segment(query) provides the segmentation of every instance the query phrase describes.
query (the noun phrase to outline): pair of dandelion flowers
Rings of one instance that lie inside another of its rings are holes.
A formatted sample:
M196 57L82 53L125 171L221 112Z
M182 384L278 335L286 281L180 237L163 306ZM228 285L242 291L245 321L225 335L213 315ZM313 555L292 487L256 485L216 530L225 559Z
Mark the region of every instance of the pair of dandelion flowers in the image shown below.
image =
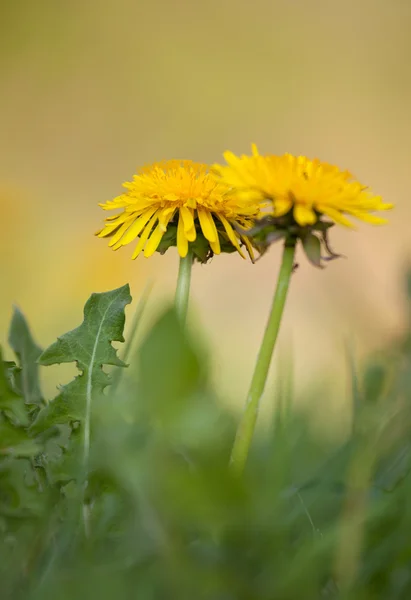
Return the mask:
M143 253L148 258L156 252L164 253L171 246L176 246L180 257L184 258L190 252L195 260L205 263L215 254L237 252L244 258L248 255L254 262L256 250L261 256L272 242L282 240L287 244L300 240L310 261L321 267L321 252L324 248L330 258L335 257L328 244L328 229L335 224L354 227L348 216L373 224L381 224L387 221L373 213L393 208L378 196L374 196L348 172L320 160L286 154L282 156L260 154L254 145L251 155L236 156L231 152L224 152L225 165L216 164L211 167L188 160L171 160L157 163L140 169L131 182L123 184L126 191L118 197L101 205L104 210L121 210L116 215L107 217L104 226L96 235L109 238L109 246L115 250L136 241L132 259Z

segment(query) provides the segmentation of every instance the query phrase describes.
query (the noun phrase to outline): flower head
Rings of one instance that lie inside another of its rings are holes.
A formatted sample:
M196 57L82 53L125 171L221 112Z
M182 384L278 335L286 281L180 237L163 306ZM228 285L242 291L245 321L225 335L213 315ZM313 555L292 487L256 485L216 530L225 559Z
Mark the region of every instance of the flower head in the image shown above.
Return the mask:
M373 196L366 187L354 180L350 172L341 170L337 167L316 159L311 160L303 156L294 156L289 154L261 156L253 144L253 155L237 157L232 152L225 152L224 156L227 162L227 166L214 165L213 170L220 175L222 182L235 189L240 197L272 201L270 212L276 217L280 217L292 211L295 222L301 226L312 225L317 221L320 215L324 215L336 223L350 227L354 226L345 215L349 215L372 224L386 224L386 220L369 213L392 208L392 204L384 204L380 196Z
M338 256L330 250L327 238L327 231L335 223L349 227L355 227L346 215L373 224L383 224L387 221L372 212L391 209L393 205L384 203L380 196L373 196L366 187L354 179L350 172L341 170L337 167L319 160L287 154L280 156L273 155L261 156L254 144L252 156L243 155L238 157L231 152L224 152L227 165L214 165L211 171L240 198L250 201L259 200L265 212L265 216L256 223L247 233L257 248L262 252L273 242L282 239L301 239L307 255L314 264L321 267L320 244L322 242L329 254L329 259ZM316 238L313 232L320 232L321 239Z
M236 226L248 230L260 212L258 200L243 198L231 193L227 186L210 174L206 165L188 160L171 160L143 167L134 177L132 182L128 182L123 185L127 191L113 200L100 205L106 210L123 209L121 213L107 218L105 226L96 234L100 237L111 237L109 245L115 250L139 238L132 257L136 258L144 249L144 256L149 257L156 251L163 253L171 246L176 246L181 257L187 256L189 244L196 258L204 262L212 255L236 250L244 257L241 246L244 245L252 258L254 253L247 237L237 232Z

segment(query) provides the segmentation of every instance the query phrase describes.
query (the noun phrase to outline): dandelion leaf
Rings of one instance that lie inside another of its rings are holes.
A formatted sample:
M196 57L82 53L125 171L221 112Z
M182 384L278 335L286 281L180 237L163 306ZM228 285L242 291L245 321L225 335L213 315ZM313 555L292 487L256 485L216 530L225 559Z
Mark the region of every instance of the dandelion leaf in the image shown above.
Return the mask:
M8 362L2 360L2 354L0 348L0 412L3 412L8 419L12 421L13 424L20 426L28 426L29 420L27 410L24 400L13 385L14 379L16 372L16 366L14 363Z
M37 455L40 451L40 447L36 441L29 437L26 428L16 426L9 422L5 417L0 415L0 455L3 457L9 456L20 457L24 457L28 458Z
M65 334L43 352L39 359L40 364L45 366L70 362L75 362L80 373L73 381L61 387L59 395L49 402L39 413L31 428L34 433L38 433L56 425L84 421L86 405L103 392L104 388L111 382L108 374L104 372L103 365L126 366L117 356L117 351L112 345L113 341L124 342L123 334L125 319L124 307L131 302L129 286L125 286L106 293L92 294L85 306L83 323L77 328Z
M173 308L163 313L155 323L142 344L140 352L140 381L142 398L147 402L147 406L157 420L172 417L181 413L194 393L198 390L203 373L200 359L192 343L178 318Z
M15 307L9 332L9 342L17 357L21 371L19 377L20 390L27 405L42 405L43 400L39 382L38 365L38 359L42 352L42 350L34 341L26 320L24 316L19 309Z

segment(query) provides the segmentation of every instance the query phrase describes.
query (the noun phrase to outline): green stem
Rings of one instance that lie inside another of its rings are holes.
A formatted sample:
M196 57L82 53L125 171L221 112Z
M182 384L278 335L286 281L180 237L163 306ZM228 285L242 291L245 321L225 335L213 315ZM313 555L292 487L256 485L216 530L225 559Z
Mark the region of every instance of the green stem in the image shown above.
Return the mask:
M183 325L185 324L187 313L189 298L191 278L191 274L193 262L193 253L189 250L185 258L180 258L178 277L175 298L175 305L177 313Z
M244 412L238 428L231 456L231 466L236 473L242 473L247 459L255 428L260 400L265 387L272 357L280 326L294 263L295 249L295 241L287 241L284 248L283 257L272 307L258 356Z

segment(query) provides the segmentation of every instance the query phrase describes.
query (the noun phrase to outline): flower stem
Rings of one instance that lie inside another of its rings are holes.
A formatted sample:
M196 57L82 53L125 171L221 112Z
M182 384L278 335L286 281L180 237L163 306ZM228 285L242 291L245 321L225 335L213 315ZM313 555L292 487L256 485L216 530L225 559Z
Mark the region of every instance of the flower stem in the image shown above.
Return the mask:
M258 356L244 412L237 431L231 455L230 463L234 471L239 474L243 471L247 459L255 428L260 400L265 387L272 357L280 326L294 263L295 249L295 240L288 240L285 244L282 261L275 294L270 314Z
M180 258L178 277L175 298L175 305L178 317L180 318L182 324L184 325L186 320L189 298L191 278L191 274L193 262L193 255L190 249L184 258Z

